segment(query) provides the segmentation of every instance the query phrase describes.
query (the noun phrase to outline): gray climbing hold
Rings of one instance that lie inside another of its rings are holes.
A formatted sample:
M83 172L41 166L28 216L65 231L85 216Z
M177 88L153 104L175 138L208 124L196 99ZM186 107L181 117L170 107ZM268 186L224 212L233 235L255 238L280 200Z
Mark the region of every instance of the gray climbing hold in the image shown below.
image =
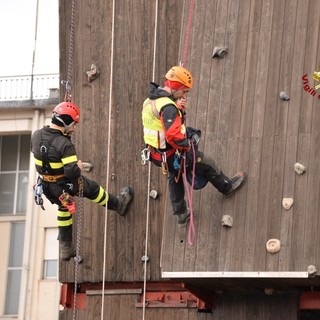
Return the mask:
M294 165L294 169L295 171L298 175L302 175L306 170L305 166L303 166L303 165L299 163L295 163Z
M154 199L157 199L158 195L158 192L155 190L151 190L149 195L152 199L156 200Z
M228 48L226 47L215 47L213 51L212 58L223 58L228 52Z
M221 222L223 226L232 227L234 222L234 219L229 215L223 215Z
M311 275L315 275L317 273L317 269L316 269L315 265L309 265L307 269L308 274Z
M290 99L290 98L288 94L286 92L282 91L280 93L280 98L285 101L291 100Z
M91 82L95 80L99 75L99 71L96 65L94 64L92 64L90 70L86 72L88 79L89 82Z

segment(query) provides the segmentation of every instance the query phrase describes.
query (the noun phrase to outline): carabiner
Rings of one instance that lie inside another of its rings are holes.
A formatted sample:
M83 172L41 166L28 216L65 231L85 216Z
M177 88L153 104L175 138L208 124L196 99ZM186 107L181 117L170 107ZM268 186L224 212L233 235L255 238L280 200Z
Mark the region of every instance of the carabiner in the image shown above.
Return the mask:
M141 153L141 164L144 165L149 161L150 157L150 152L149 148L146 148L142 150Z

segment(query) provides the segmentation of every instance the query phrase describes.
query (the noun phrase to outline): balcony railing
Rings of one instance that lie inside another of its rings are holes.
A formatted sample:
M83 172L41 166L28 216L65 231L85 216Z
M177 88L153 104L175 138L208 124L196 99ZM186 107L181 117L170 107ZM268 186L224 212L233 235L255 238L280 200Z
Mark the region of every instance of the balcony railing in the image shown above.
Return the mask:
M0 77L0 100L26 100L41 99L45 99L49 98L49 93L51 89L59 88L59 74L40 74L36 75L9 76Z

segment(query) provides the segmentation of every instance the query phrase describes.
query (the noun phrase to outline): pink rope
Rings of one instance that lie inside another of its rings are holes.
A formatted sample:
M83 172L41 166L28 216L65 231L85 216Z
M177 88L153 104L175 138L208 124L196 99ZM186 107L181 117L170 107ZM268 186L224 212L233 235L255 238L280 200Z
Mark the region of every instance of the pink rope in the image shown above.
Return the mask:
M195 174L195 154L194 145L192 141L191 140L191 145L193 153L193 157L192 178L192 182L190 187L187 180L186 171L186 160L188 159L185 159L184 164L184 171L183 176L185 188L187 195L188 204L190 211L190 218L188 232L188 243L190 246L193 245L195 236L194 214L193 209L193 193ZM185 151L185 155L186 157L186 153Z
M182 63L182 66L185 66L186 64L188 50L189 44L191 27L192 23L192 16L193 18L195 0L191 0L189 10L189 14L188 18L186 34L184 51Z
M195 235L194 215L193 210L193 193L195 174L195 155L193 142L191 142L193 153L193 162L192 177L192 181L191 186L189 186L186 175L186 158L184 164L184 171L183 176L185 188L187 195L188 204L190 212L190 219L188 231L188 244L193 246ZM185 44L183 58L182 62L182 66L185 66L186 64L187 57L189 45L192 22L192 16L193 18L195 0L190 0L189 14L188 19L186 33ZM186 151L185 154L186 157Z

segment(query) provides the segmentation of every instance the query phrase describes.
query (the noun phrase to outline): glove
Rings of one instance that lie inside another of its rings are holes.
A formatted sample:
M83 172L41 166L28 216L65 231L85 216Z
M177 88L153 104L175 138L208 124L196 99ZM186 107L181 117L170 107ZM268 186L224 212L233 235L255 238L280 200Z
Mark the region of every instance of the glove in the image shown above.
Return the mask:
M201 130L190 127L187 127L187 138L191 141L192 141L194 145L198 145L200 141L201 135Z

